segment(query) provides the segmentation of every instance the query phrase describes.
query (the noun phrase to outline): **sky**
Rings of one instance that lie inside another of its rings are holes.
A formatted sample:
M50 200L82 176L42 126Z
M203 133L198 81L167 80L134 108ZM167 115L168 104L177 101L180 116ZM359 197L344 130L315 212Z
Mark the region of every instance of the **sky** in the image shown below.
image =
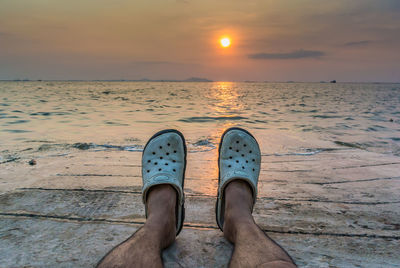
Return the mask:
M400 0L394 0L232 0L130 0L73 0L65 1L43 0L0 0L0 79L87 80L108 79L185 79L191 77L201 77L219 81L327 81L332 80L362 82L400 82ZM223 49L218 42L222 36L230 36L231 46Z

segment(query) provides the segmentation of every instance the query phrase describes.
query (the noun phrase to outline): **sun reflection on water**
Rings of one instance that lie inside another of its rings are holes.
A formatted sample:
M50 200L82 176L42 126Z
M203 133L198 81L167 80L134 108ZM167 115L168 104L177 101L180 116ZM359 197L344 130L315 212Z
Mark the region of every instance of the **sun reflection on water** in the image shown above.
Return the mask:
M238 92L237 84L233 82L217 82L211 89L210 93L212 100L213 98L212 105L209 107L212 109L219 115L234 116L238 115L243 108L243 104L240 99L240 95Z
M238 84L233 82L218 82L213 84L209 92L208 97L210 101L208 106L211 114L216 117L225 119L219 121L211 130L210 136L215 138L215 142L219 143L221 137L224 131L229 128L237 125L236 120L229 120L230 117L234 118L242 115L244 107L239 90ZM212 195L216 194L218 185L218 150L213 150L211 155L208 156L209 161L216 164L208 166L209 174L213 179L213 183L199 189L203 193Z

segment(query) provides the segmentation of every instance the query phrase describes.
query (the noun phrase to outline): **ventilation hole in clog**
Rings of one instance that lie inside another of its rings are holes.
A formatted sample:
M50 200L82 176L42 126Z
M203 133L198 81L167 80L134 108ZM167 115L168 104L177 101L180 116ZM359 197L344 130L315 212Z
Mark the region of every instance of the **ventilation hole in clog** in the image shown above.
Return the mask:
M147 173L151 172L149 171L151 170L147 170Z
M237 144L239 144L239 141L236 141Z
M229 147L230 150L232 150L232 147Z
M253 162L255 162L255 159L252 159Z
M255 171L254 167L252 170Z
M242 146L246 147L248 145L245 144Z
M175 151L174 149L174 153L177 153L176 149Z
M173 169L174 172L176 172L176 169Z
M151 153L154 155L157 153L153 152Z
M146 161L149 163L152 161L150 160Z
M177 160L173 160L171 161L175 163L176 161Z
M168 163L165 163L166 166L168 166Z
M158 171L161 171L163 169L159 168Z
M242 157L244 157L244 154L241 154Z
M229 168L231 168L231 165L228 165Z
M170 146L170 143L168 143L167 146Z
M245 169L244 165L243 167L242 165L242 169Z
M162 149L162 146L159 146L160 149Z
M230 156L229 159L232 159L234 157Z
M160 159L163 159L162 155L161 157L160 155Z
M157 165L159 163L155 162L154 165Z
M167 152L166 154L168 157L169 153L169 152Z
M251 154L252 152L250 149L249 153Z
M239 152L239 150L236 150L236 152Z
M236 163L239 163L239 160L236 160Z
M246 160L246 163L248 163L248 160Z

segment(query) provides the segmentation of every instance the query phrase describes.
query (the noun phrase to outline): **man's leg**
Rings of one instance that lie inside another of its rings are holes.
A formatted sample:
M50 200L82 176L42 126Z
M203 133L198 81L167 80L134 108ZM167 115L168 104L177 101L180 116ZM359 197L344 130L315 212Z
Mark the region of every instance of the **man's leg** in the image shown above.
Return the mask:
M289 255L277 244L264 233L255 223L251 213L251 208L253 203L251 190L249 186L246 182L239 180L234 180L228 184L225 190L225 205L224 224L223 228L225 238L234 244L234 251L230 263L230 267L296 267Z
M162 250L174 242L176 231L176 216L175 212L176 204L176 192L172 186L168 185L158 185L152 187L148 195L147 202L148 217L146 222L143 227L136 231L132 236L109 252L99 263L97 267L162 267L162 260L161 256Z

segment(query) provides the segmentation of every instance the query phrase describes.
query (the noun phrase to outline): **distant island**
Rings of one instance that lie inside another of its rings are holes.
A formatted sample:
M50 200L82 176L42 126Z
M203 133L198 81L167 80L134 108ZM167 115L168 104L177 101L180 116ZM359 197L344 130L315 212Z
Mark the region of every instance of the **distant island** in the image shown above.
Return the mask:
M215 81L204 78L194 77L193 77L186 79L182 80L168 79L149 79L145 78L139 79L104 79L84 80L75 79L69 80L52 80L32 79L20 79L4 80L0 80L1 81L12 81L19 82L36 81L40 82L45 81L96 81L117 82L121 82L125 81L132 82L213 82Z
M189 78L185 80L182 81L184 82L213 82L215 81L204 78L192 77L190 78Z

